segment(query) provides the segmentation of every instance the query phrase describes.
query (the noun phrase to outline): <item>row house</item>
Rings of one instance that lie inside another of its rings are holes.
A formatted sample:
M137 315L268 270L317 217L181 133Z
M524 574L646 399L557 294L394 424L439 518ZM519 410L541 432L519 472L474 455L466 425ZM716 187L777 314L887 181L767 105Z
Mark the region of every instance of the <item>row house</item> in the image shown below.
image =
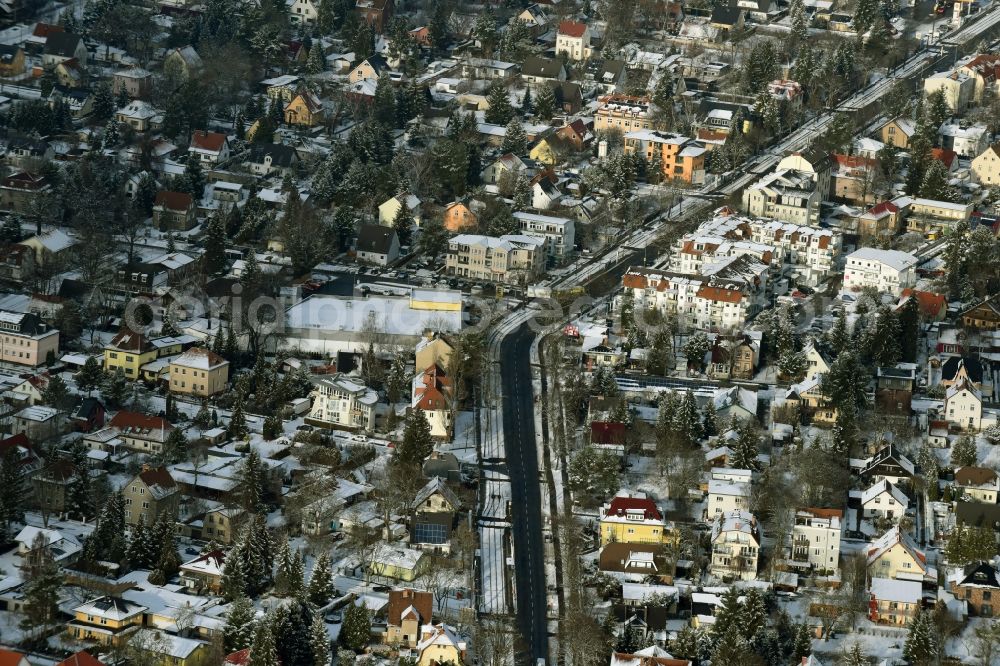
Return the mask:
M764 266L757 264L760 269L750 280L740 277L728 277L725 270L708 276L684 274L661 270L636 267L630 268L623 277L623 286L632 290L637 307L655 309L662 313L674 315L695 329L730 331L742 330L744 324L761 310L765 301ZM744 262L745 257L738 257L730 263Z

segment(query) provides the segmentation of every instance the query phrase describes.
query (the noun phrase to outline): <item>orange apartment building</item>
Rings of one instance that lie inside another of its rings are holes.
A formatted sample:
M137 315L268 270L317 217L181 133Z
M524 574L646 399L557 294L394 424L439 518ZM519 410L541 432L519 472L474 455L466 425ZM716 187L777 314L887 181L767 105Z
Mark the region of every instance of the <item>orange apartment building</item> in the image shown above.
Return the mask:
M703 144L691 138L676 134L644 130L627 132L625 136L624 153L629 154L637 153L651 164L658 154L664 178L671 181L680 181L695 185L703 184L705 176L705 156L708 151Z

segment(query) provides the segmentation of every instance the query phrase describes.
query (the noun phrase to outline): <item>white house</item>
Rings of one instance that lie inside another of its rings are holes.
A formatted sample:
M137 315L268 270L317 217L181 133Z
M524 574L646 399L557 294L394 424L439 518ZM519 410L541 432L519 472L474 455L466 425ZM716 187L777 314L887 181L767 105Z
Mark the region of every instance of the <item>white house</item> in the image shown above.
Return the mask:
M888 480L882 480L863 491L861 501L864 517L871 519L880 518L892 520L898 520L907 510L909 503L908 497Z
M314 388L311 394L313 402L309 417L313 420L335 426L371 430L374 426L378 394L359 381L341 373L319 377L314 379Z
M527 234L542 236L548 239L548 252L551 258L561 259L572 253L575 247L575 222L571 219L524 212L516 212L513 216L518 222L521 231Z
M747 481L729 480L712 478L709 482L708 499L705 518L709 522L714 522L719 515L731 513L735 510L749 510L751 484Z
M995 470L983 467L967 466L956 469L954 474L955 480L955 487L961 491L957 494L965 499L983 503L996 504L1000 498L1000 478Z
M907 288L914 288L916 281L916 266L918 261L916 257L906 252L865 247L859 249L847 256L844 274L844 289L856 291L866 287L873 287L882 292L887 292L897 297Z
M298 23L308 25L314 24L317 20L318 16L318 10L317 3L313 3L312 0L293 0L288 4L289 10L289 19L294 23Z
M795 515L791 541L791 565L796 566L804 565L821 570L837 570L839 563L843 512L839 509L817 508L799 508Z
M744 580L752 580L756 578L761 537L759 527L755 517L748 511L736 510L718 517L712 529L712 557L709 570L713 575L727 579L734 578Z
M573 21L563 21L559 23L556 39L556 54L565 56L570 60L580 61L589 58L591 54L591 35L588 27L585 23Z
M945 399L945 419L951 424L961 429L976 431L980 430L983 410L981 393L967 378L963 378L960 382L947 388Z
M988 148L991 134L985 124L979 123L972 124L956 120L948 120L941 125L938 132L941 139L942 147L953 151L961 156L972 158L977 156Z
M230 149L227 136L221 133L202 130L195 130L192 134L189 148L189 152L197 156L200 161L205 164L216 165L228 159L230 155Z

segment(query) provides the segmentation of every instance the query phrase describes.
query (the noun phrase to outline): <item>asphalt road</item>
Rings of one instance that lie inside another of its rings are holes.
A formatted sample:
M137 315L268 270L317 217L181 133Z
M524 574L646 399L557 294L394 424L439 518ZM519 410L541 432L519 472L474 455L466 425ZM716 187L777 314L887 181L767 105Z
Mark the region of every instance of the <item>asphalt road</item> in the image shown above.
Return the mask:
M504 439L511 490L511 531L513 540L517 628L524 643L515 663L534 664L537 658L549 659L548 646L547 610L540 484L536 444L531 370L529 360L529 351L534 335L527 326L523 326L502 340L500 352L502 390L505 400L503 414Z

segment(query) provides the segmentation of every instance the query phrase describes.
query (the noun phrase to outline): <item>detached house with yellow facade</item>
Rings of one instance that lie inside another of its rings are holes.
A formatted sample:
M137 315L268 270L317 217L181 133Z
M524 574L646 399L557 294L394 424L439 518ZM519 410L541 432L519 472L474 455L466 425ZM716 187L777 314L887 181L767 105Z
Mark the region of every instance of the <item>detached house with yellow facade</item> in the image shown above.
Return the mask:
M73 618L68 624L68 633L72 638L82 641L91 641L103 646L121 646L136 632L141 628L147 607L122 599L109 596L103 596L87 602L72 609Z
M928 574L929 570L925 554L919 550L915 541L897 526L889 530L882 536L870 544L867 553L867 563L870 576L875 577L916 580L921 580Z
M600 526L601 545L606 545L613 542L626 543L663 543L665 534L665 525L663 517L654 501L641 492L620 491L610 502L602 507Z
M298 93L284 109L285 124L309 127L319 126L325 119L325 111L323 103L314 93L303 91Z
M225 391L228 384L229 362L217 354L205 348L193 348L169 361L169 386L172 393L202 397L209 397Z

